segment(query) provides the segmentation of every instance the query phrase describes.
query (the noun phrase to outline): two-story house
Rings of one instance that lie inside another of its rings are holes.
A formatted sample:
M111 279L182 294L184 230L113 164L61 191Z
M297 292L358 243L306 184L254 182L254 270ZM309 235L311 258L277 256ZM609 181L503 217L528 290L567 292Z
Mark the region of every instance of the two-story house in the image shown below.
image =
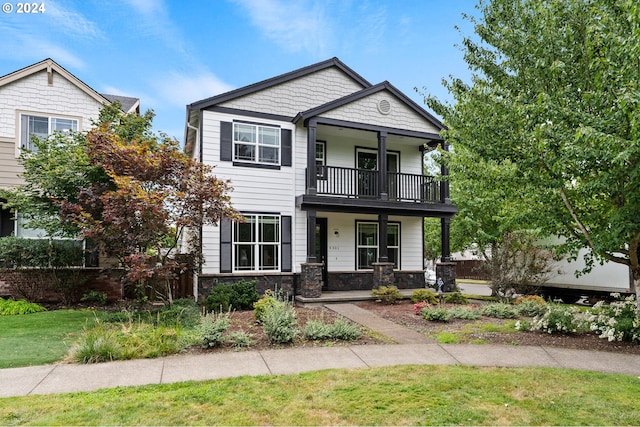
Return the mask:
M0 188L9 188L24 184L20 176L22 171L18 159L23 148L32 148L32 136L43 137L55 132L75 131L80 132L90 129L93 120L97 120L101 106L117 101L121 102L124 113L139 113L140 103L137 98L100 94L50 58L0 77ZM0 237L11 235L28 237L36 233L14 221L12 212L3 207L0 199Z
M276 286L289 291L294 290L306 297L319 296L322 290L362 290L390 282L401 288L424 288L423 225L425 216L441 218L445 261L449 257L448 240L449 221L458 209L449 200L447 183L424 173L424 154L444 142L439 134L444 125L387 81L373 85L338 59L334 58L188 105L185 135L185 150L206 164L213 165L217 177L231 180L233 206L245 216L245 223L223 221L217 226L206 226L200 231L204 260L197 282L199 295L204 296L218 283L257 278L261 289Z

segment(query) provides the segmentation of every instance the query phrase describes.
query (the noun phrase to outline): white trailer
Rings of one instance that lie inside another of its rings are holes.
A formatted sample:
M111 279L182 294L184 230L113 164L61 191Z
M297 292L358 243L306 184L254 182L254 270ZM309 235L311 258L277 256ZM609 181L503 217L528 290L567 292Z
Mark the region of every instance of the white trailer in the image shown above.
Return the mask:
M587 249L580 251L576 260L571 262L564 260L557 263L558 274L551 277L549 281L540 287L538 292L546 297L562 300L567 303L577 302L580 298L595 299L608 299L612 293L619 293L623 295L634 293L633 280L630 268L622 264L611 262L607 262L601 265L596 260L591 272L576 277L575 272L583 270L586 265L584 259Z

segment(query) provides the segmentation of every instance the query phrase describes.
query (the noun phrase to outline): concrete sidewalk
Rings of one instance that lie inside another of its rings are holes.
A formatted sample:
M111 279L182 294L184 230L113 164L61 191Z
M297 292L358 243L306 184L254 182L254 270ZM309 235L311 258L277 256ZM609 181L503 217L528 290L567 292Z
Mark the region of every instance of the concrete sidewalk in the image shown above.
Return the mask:
M290 374L334 368L361 368L407 364L419 364L517 367L530 366L581 369L610 373L620 373L640 376L640 356L632 355L537 346L479 345L429 343L423 336L350 304L328 307L343 315L395 340L399 344L377 345L357 345L338 347L310 347L274 350L216 353L193 355L179 355L170 357L85 365L63 364L5 369L0 370L0 397L85 391L123 386L134 386L150 384L162 384L192 380L201 381L247 375L271 375Z

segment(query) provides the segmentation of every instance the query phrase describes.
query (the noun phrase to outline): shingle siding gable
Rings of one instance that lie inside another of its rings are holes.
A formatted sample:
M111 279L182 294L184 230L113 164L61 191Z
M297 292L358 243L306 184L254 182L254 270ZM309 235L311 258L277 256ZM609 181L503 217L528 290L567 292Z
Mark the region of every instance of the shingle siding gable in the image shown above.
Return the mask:
M381 91L364 98L336 108L321 114L321 117L341 120L353 122L372 123L387 127L399 129L405 129L430 133L439 133L439 129L429 122L415 111L407 106L404 102L388 91ZM382 114L378 109L378 103L382 100L387 100L390 104L390 112L387 114Z
M298 113L326 103L361 90L362 86L337 68L328 68L311 74L235 99L219 104L222 107L293 117Z

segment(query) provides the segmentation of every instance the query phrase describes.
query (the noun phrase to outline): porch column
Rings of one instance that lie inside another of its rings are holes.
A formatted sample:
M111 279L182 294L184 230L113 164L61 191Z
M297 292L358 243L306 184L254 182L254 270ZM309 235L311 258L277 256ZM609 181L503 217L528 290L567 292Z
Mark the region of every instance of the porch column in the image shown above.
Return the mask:
M387 149L386 145L387 133L385 132L378 132L378 195L379 199L384 200L388 200L388 189L387 168L388 170L387 161Z
M307 213L307 263L317 263L316 250L316 216L317 214L315 210L308 210Z
M316 137L317 125L316 121L312 120L307 124L307 193L309 195L313 195L317 194L317 183L316 160ZM315 224L314 229L315 231Z
M450 218L446 217L447 218L441 218L441 243L442 253L441 262L448 262L451 260L450 247Z
M440 190L440 198L443 203L451 203L450 197L449 186L449 179L448 181L449 172L448 168L443 164L441 167L441 174L443 177L447 177L447 180L441 181ZM443 142L442 146L444 151L449 151L449 145Z
M388 258L388 215L384 214L378 214L379 232L379 247L378 262L385 263L389 261Z

